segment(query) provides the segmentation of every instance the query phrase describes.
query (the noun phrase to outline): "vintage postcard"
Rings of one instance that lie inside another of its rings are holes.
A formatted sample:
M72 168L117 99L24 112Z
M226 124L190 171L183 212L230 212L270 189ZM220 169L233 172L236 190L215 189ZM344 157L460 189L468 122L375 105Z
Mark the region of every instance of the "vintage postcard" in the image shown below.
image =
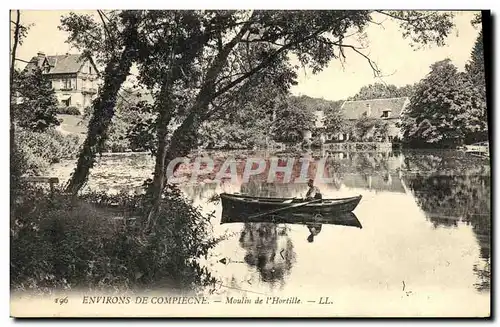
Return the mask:
M491 316L491 173L489 144L490 80L490 13L486 11L312 10L95 10L80 11L10 10L10 195L10 315L16 317L482 317Z

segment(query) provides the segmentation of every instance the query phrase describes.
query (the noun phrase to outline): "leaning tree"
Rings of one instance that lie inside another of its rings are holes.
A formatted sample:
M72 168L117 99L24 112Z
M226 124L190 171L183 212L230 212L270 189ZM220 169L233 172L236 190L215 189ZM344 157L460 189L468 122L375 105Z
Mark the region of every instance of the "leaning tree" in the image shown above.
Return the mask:
M81 16L73 15L63 22L64 28L69 31L71 40L90 51L97 49L112 53L105 65L104 86L94 104L94 117L89 129L86 142L67 190L76 193L84 184L108 130L118 87L122 84L133 62L137 65L140 83L152 92L154 99L153 109L156 113L156 161L153 179L148 193L152 199L148 222L154 222L169 173L166 169L173 158L186 156L197 143L197 132L204 121L234 106L229 105L250 95L251 89L266 79L287 89L297 78L296 72L300 65L311 68L314 73L319 72L333 60L345 60L347 54L362 55L377 76L381 72L357 40L366 28L379 17L386 16L399 22L404 37L410 39L413 44L443 44L453 26L452 13L415 11L343 11L311 10L268 11L264 10L202 11L153 11L100 13L95 21L87 15L85 23L79 22ZM109 49L102 49L101 44L109 44ZM292 56L299 65L291 65Z

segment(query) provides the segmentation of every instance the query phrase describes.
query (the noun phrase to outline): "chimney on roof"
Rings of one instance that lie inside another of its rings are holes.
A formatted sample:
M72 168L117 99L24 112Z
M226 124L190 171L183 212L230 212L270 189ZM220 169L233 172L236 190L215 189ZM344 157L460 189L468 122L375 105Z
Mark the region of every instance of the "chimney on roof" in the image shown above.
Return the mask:
M40 52L40 50L37 54L38 58L40 58L40 59L45 57L45 53L44 52Z
M371 116L371 107L370 103L366 103L367 112L366 110L366 112L368 117Z

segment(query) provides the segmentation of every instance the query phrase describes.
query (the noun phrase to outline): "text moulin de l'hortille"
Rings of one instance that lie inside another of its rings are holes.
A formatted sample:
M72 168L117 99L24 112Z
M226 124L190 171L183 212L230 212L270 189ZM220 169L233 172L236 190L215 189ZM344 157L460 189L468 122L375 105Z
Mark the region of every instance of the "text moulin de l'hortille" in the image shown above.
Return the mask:
M249 304L253 303L264 304L302 304L302 301L297 297L288 297L284 298L273 296L274 297L269 297L257 298L255 301L247 297L226 297L226 304Z

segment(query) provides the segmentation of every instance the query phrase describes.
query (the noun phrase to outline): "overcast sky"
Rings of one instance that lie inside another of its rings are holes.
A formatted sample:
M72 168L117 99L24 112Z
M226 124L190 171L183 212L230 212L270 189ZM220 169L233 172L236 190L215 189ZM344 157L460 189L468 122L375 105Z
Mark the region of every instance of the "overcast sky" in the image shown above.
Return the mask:
M381 16L374 17L375 21L383 22L382 26L371 24L366 30L368 47L365 51L378 65L386 77L382 78L384 82L400 86L418 81L429 72L429 66L434 62L448 58L462 71L469 57L479 31L470 24L475 12L464 12L456 12L455 21L455 29L446 41L446 45L442 47L435 46L429 49L414 50L407 40L403 39L396 23ZM351 51L346 51L347 59L343 66L339 61L332 61L329 66L320 73L313 75L310 71L301 69L299 73L299 84L292 89L293 93L334 100L344 99L357 93L362 86L381 81L373 76L372 70L366 59ZM63 54L67 52L72 53L76 52L66 42L67 34L59 30L60 16L70 13L66 11L21 11L22 24L36 24L30 29L27 37L18 49L18 58L28 60L40 50L48 55Z

